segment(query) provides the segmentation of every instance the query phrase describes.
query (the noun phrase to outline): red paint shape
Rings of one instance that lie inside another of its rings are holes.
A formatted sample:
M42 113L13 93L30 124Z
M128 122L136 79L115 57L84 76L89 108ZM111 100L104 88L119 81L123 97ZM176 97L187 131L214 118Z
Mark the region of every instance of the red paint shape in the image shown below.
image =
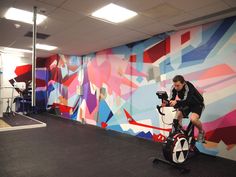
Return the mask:
M15 70L15 74L18 76L26 73L32 70L32 65L30 64L26 64L28 65L17 66Z
M164 135L160 134L153 134L153 141L158 142L163 142L167 139L166 138Z
M152 47L144 52L143 61L145 63L153 63L159 59L163 56L169 53L170 53L170 37L167 37L166 39Z
M144 127L149 128L160 130L166 131L170 132L172 130L170 129L166 129L158 127L153 126L140 123L136 122L128 112L124 109L125 114L129 123L135 125Z
M129 123L134 124L136 124L137 123L128 112L124 109L125 114L127 119Z
M45 80L37 79L36 80L36 86L39 87L45 87L46 85L46 84Z
M130 57L129 61L132 62L136 62L136 55L130 55Z
M107 127L107 123L103 122L102 121L101 126L102 128L106 128Z
M210 141L218 143L222 140L226 145L236 144L236 137L235 135L236 131L236 127L234 126L229 126L231 127L218 128L214 130L210 131L206 133L206 138L209 142Z
M77 70L79 66L77 65L67 65L69 70L74 71L76 71Z
M165 55L169 53L170 53L170 37L168 37L168 39L167 37L165 41L167 41L165 43L166 51Z
M62 83L64 84L62 85L69 86L74 80L75 79L79 79L77 78L78 76L77 72L76 74L69 76L64 79L63 79ZM68 79L68 77L69 77L69 78Z
M51 64L55 61L58 61L59 57L56 53L55 55L53 55L46 59L46 67L48 67L49 68Z
M190 40L190 31L187 32L181 35L181 44L183 44L188 41Z
M56 103L54 103L53 106L54 108L57 107L59 108L61 113L69 113L72 108L73 107L70 107Z

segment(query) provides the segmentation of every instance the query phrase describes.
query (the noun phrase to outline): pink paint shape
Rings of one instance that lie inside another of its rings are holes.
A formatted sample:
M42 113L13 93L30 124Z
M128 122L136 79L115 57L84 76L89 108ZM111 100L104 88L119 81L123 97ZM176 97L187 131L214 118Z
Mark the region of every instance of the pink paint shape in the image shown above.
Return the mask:
M97 105L94 110L90 113L89 108L88 110L88 105L86 104L85 114L85 118L87 119L94 120L95 115L98 111L98 100L97 102L96 106Z
M74 79L67 88L68 88L68 98L69 98L75 94L77 93L77 87L79 84L77 77L75 78Z
M235 71L226 64L220 64L222 65L218 65L209 69L202 74L199 79L201 80L211 78L217 77L225 75L235 74Z
M205 92L209 92L209 93L213 92L218 91L221 89L224 89L236 83L236 74L235 77L231 79L225 81L223 80L222 82L215 84L208 88L204 89Z
M141 72L137 71L137 69L132 66L129 64L128 64L126 68L125 74L132 75L133 76L137 76L146 77L147 75Z
M222 76L214 78L212 78L201 80L196 80L195 84L200 87L204 88L208 87L208 86L218 82L226 80L228 78L233 76L235 74L231 74L231 75Z
M98 87L101 88L103 83L106 83L111 75L111 65L109 61L107 60L105 60L102 64L98 65L96 59L94 59L88 66L88 75L90 82L94 84Z
M223 128L227 127L236 126L236 109L223 116L213 121L205 123L203 123L203 126L206 132L214 130L218 128Z

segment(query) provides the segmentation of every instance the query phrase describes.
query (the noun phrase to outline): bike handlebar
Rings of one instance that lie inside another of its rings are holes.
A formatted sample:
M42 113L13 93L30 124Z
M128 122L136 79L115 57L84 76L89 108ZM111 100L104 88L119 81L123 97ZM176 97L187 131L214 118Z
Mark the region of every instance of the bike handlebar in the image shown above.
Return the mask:
M157 91L156 94L157 95L159 99L161 99L163 105L163 102L166 107L170 107L170 100L168 100L168 96L166 92L164 91ZM164 116L165 115L162 111L161 113L161 107L164 107L162 106L157 105L157 107L156 107L159 113ZM178 108L176 104L174 107L176 109L180 109L182 108Z
M161 113L161 108L162 106L157 105L156 107L159 113L164 116L165 115L162 111Z

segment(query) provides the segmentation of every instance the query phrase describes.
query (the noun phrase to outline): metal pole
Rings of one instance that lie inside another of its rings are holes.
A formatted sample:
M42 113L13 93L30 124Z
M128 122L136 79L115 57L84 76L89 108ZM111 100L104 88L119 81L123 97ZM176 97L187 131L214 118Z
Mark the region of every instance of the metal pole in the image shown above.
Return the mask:
M32 39L33 37L32 57L32 97L31 95L32 100L31 104L33 108L35 107L36 103L36 94L35 89L36 91L36 85L35 80L36 82L35 76L36 60L36 41L37 27L36 23L37 15L37 7L34 6L33 9L33 34Z

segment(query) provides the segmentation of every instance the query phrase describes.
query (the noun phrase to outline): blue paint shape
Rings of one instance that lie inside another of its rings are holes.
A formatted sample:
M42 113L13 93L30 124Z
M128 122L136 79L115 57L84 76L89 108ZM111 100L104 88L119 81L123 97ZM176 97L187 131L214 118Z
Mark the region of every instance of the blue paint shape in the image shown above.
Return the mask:
M210 148L206 149L202 144L203 143L200 143L196 142L196 146L200 152L208 154L215 156L218 154L218 150L216 149L208 149Z
M150 139L150 141L153 137L151 133L152 132L148 132L146 133L142 131L142 132L139 133L135 136L138 137L148 139Z
M113 116L113 114L111 110L107 119L106 122L107 123Z
M224 20L219 27L206 43L203 44L198 47L190 52L187 53L182 56L182 63L188 62L191 61L199 61L196 63L202 63L211 51L216 45L217 43L223 36L235 21L236 17L232 17Z
M143 77L139 76L140 77L137 77L136 81L140 83L143 81Z
M172 66L171 65L170 58L168 57L167 59L161 62L159 66L160 68L160 72L161 74L165 74L174 70Z
M111 110L105 100L101 100L99 104L99 114L98 112L99 119L99 123L104 122L108 122L110 120L113 115L112 111Z

